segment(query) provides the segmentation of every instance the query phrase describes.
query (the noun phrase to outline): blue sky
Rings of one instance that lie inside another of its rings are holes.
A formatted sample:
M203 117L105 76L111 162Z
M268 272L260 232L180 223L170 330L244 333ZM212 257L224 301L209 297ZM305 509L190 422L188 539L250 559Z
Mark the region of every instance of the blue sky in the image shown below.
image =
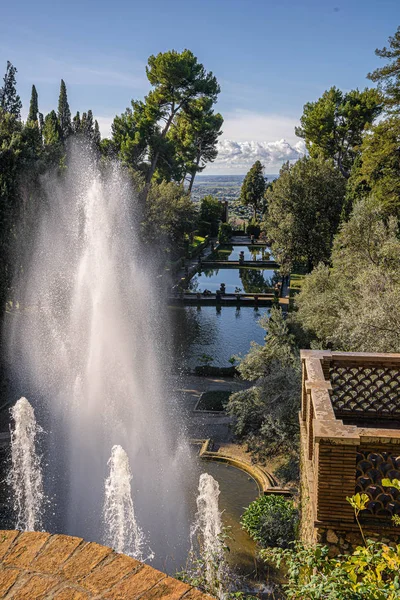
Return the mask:
M222 89L217 107L225 119L220 158L210 171L244 172L246 160L250 162L260 152L268 172L274 172L285 157L300 150L294 130L305 102L315 100L332 84L344 90L367 86L366 73L381 63L374 53L375 47L382 47L400 24L400 0L163 0L89 0L61 2L19 0L2 5L0 27L0 72L4 71L7 58L18 68L18 89L27 112L32 82L37 86L41 111L46 113L57 105L59 82L62 77L66 82L72 111L92 109L105 135L114 115L123 111L132 98L142 98L150 88L144 73L148 55L171 49L191 49L202 63L217 76ZM282 145L282 138L289 144Z

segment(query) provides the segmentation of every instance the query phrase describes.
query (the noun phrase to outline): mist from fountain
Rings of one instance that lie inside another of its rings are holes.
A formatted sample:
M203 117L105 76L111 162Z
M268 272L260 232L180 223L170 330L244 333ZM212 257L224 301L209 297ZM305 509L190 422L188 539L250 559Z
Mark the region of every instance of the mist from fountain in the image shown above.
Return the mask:
M164 302L158 284L159 278L150 256L142 251L138 232L142 219L141 208L128 178L117 165L101 166L89 151L76 142L69 150L65 169L44 178L35 216L38 225L34 241L26 240L28 250L21 260L21 278L13 284L19 292L20 310L6 326L9 364L13 367L12 382L34 401L35 410L47 432L45 488L48 495L55 498L55 516L44 521L45 528L83 537L89 540L101 541L104 489L110 448L118 444L124 449L134 470L133 489L136 516L160 562L156 566L167 568L165 557L176 556L178 546L184 554L188 551L189 530L186 498L191 485L192 464L175 398L168 388L166 377L170 369L167 342L169 334Z
M12 491L12 502L16 518L16 529L27 531L41 530L42 525L42 512L44 505L44 499L41 458L37 450L37 436L42 431L36 421L34 411L30 403L25 397L21 397L11 409L11 416L13 424L11 428L11 468L7 479Z
M105 498L103 511L105 528L105 543L118 552L127 554L138 560L143 560L143 551L145 543L145 537L136 520L131 490L132 475L127 454L120 445L115 445L112 449L111 456L108 462L111 471L105 482Z

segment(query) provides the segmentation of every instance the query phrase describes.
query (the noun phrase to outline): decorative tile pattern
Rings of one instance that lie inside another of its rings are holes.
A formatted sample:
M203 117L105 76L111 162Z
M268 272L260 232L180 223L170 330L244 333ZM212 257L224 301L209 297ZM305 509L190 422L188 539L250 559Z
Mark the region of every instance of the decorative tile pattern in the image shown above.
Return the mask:
M356 493L366 493L370 497L370 501L367 506L367 510L362 512L362 517L376 517L384 519L390 519L395 514L400 515L400 491L395 488L382 486L382 479L386 478L391 479L400 479L400 456L391 452L381 452L365 450L358 450L357 455L356 480Z
M357 416L396 419L400 419L400 370L387 367L377 366L370 367L362 366L340 366L333 363L330 369L330 381L332 386L331 401L337 418L348 416L352 417Z

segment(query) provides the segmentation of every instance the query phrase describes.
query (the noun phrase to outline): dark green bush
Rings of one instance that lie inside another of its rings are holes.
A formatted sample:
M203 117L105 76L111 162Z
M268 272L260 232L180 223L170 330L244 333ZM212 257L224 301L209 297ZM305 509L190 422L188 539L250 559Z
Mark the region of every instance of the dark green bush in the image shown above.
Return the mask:
M249 534L262 548L273 547L287 548L289 544L295 540L298 518L298 511L294 506L293 501L285 499L282 495L262 495L256 500L250 504L243 514L241 521L242 526Z
M253 218L249 220L246 230L249 236L254 235L257 239L260 234L260 230L261 231L259 222L255 219Z
M200 220L198 223L198 231L200 236L212 235L213 228L211 222Z
M201 230L201 235L208 234L212 236L216 236L218 232L219 225L222 215L223 208L221 204L218 199L210 195L208 195L201 200L199 216L200 223L199 224L199 230ZM208 231L202 231L201 223L208 223L209 227Z
M223 411L227 403L232 392L223 390L213 390L205 392L201 395L200 400L196 408L197 410L212 411Z
M284 485L290 482L298 482L300 477L300 468L299 459L298 455L292 454L294 455L288 455L284 463L279 466L274 472L279 481Z
M221 223L219 227L218 238L221 243L226 243L230 241L232 233L232 226L228 223Z

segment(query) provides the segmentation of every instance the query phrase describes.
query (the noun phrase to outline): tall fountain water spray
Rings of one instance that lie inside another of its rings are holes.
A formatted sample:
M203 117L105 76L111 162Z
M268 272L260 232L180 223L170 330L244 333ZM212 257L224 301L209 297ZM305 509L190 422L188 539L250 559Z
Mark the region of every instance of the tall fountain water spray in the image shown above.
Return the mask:
M11 431L11 457L12 467L8 477L8 481L12 489L14 509L16 514L16 528L26 531L40 530L42 525L42 510L44 501L41 462L40 457L36 450L36 437L41 430L36 421L33 408L26 398L22 397L16 403L11 410L11 415L14 425Z
M37 398L42 422L47 432L45 489L57 502L56 518L43 524L47 528L100 541L102 502L110 448L117 444L124 448L134 469L135 512L160 562L155 565L164 568L166 556L176 555L178 545L185 551L189 535L185 496L192 469L187 444L183 441L175 401L166 384L168 349L165 339L168 335L164 301L158 288L159 272L151 266L151 256L141 248L138 232L142 218L139 204L129 181L119 167L100 167L88 150L75 145L70 150L64 171L49 177L44 181L33 222L39 223L34 242L26 241L29 252L18 271L24 274L21 282L15 282L20 306L19 312L9 325L7 333L10 365L15 366L14 379L27 395Z
M111 457L108 462L110 471L105 483L104 521L105 525L105 541L118 552L127 554L138 560L143 560L143 548L145 541L145 537L136 520L131 492L131 485L132 475L127 454L120 445L115 445L112 449Z
M200 475L197 502L197 511L194 523L191 530L191 556L196 556L195 546L197 541L201 563L204 563L205 571L205 577L208 591L216 595L220 598L224 598L224 578L226 569L224 544L222 538L223 529L221 515L218 504L220 491L218 482L209 474L205 473Z

